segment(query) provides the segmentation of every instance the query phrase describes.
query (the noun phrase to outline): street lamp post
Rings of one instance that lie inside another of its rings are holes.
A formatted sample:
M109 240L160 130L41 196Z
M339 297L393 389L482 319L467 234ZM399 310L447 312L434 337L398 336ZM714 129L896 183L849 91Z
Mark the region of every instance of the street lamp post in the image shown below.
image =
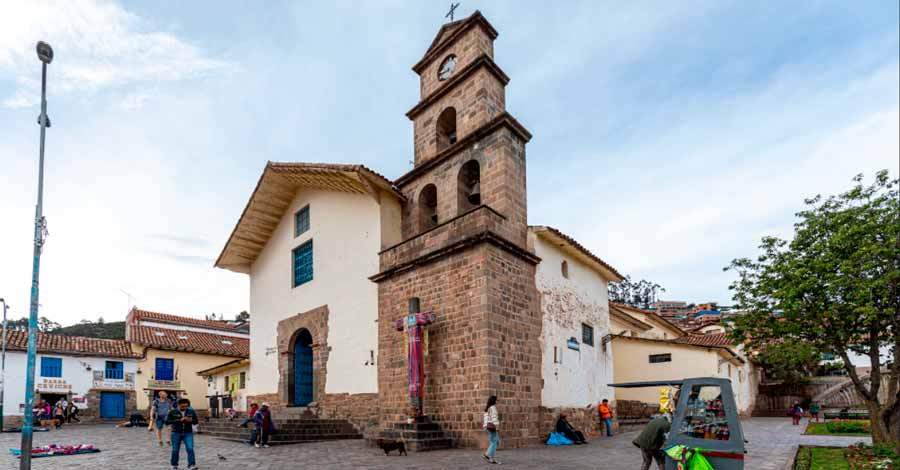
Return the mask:
M0 297L0 301L3 305L2 334L2 353L0 353L0 434L5 429L4 422L5 382L5 365L6 351L7 329L7 312L8 306L4 299Z
M53 51L50 45L41 41L37 43L36 50L39 59L42 63L41 115L38 119L40 126L40 138L38 188L34 232L33 268L27 350L27 368L26 372L24 420L21 433L20 470L30 470L33 439L34 380L37 343L37 328L39 292L39 280L40 258L44 241L46 222L43 216L42 209L45 136L46 128L50 126L50 121L47 115L46 87L47 65L53 61Z

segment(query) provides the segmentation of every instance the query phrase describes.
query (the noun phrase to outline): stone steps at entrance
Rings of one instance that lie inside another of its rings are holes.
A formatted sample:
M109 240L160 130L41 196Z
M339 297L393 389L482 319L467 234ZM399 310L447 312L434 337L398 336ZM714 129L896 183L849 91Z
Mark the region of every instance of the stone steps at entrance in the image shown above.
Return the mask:
M401 441L405 443L408 451L413 452L420 452L434 450L447 449L452 447L452 440L446 437L439 424L432 422L430 418L426 416L417 417L413 423L396 423L390 428L381 431L378 435L377 439L371 439L369 444L376 444L378 439L382 439L386 441Z
M334 440L359 439L363 437L353 426L349 421L336 419L301 418L274 418L274 422L278 431L270 437L270 444L290 444ZM249 437L253 424L249 424L247 429L238 427L244 418L232 420L219 418L201 422L200 433L223 439L235 441L246 441Z

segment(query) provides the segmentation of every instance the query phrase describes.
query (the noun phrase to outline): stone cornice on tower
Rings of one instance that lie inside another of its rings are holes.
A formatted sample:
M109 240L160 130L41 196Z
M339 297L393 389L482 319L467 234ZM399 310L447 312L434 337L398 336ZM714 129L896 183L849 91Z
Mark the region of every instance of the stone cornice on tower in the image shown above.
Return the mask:
M507 112L503 112L464 137L451 146L442 151L433 157L418 165L408 172L395 180L394 183L399 189L412 180L433 168L442 162L452 157L458 153L497 129L505 126L527 143L531 139L532 135L528 130Z
M481 27L485 33L493 40L498 36L498 32L478 10L477 10L466 19L446 24L440 29L435 38L423 57L411 69L419 75L435 58L440 56L447 47L473 27Z
M421 112L436 102L442 97L464 82L471 75L481 68L484 68L493 74L500 82L504 87L508 84L510 79L488 55L483 54L466 66L449 79L439 88L428 95L405 114L411 121Z

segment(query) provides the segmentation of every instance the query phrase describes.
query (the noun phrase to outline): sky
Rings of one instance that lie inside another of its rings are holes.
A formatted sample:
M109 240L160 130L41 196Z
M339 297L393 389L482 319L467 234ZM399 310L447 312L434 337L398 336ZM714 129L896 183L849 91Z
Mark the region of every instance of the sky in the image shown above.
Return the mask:
M40 64L33 53L36 40L49 41L56 54L48 75L48 112L53 125L47 132L44 209L49 233L41 261L40 314L65 325L88 319L122 320L133 303L146 309L199 317L211 313L232 315L248 308L248 277L212 267L268 160L362 163L394 179L412 168L412 124L404 115L418 100L418 77L409 68L420 59L444 20L449 1L240 2L104 1L27 2L0 0L0 263L0 293L17 319L28 314L39 131ZM525 1L461 2L460 16L480 9L499 32L494 59L510 77L506 108L535 135L527 147L529 223L554 226L575 238L622 273L662 284L666 299L729 304L732 274L721 270L734 258L754 255L762 235L790 236L795 214L808 196L845 191L854 175L886 169L898 175L900 112L900 4L895 1L838 2L644 1L529 2Z

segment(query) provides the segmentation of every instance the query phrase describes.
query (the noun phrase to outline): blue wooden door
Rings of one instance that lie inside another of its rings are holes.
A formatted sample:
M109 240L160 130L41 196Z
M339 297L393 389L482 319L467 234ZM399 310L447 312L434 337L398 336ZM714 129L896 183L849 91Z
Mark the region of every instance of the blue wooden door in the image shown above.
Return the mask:
M313 401L313 352L311 346L302 344L299 340L295 343L294 350L294 405L299 406L305 406Z
M100 403L100 412L101 418L108 419L117 419L125 417L125 394L122 392L101 392Z

